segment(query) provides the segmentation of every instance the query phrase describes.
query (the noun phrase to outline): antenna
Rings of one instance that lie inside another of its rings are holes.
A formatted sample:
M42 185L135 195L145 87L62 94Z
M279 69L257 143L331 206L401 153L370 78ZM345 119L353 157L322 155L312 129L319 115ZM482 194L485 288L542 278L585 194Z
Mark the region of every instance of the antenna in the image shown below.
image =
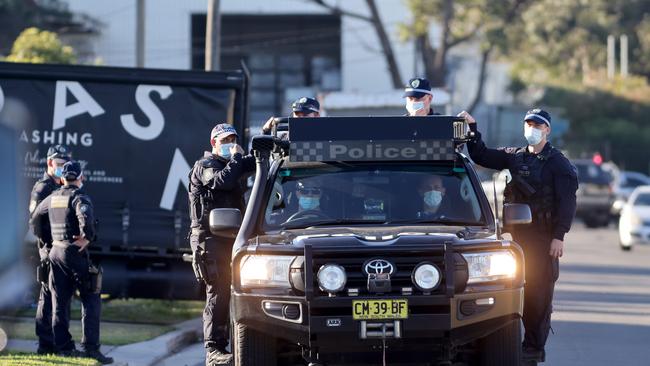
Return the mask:
M497 172L493 174L493 193L495 212L495 234L497 238L501 237L500 221L499 212L499 208L496 190L496 181L498 180L499 172Z

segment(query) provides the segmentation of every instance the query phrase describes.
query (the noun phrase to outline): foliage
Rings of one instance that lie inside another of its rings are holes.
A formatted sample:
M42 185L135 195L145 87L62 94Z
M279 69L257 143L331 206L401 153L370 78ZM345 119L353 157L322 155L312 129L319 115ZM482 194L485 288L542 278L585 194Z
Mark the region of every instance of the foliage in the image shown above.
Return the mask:
M42 0L36 1L14 0L0 0L0 55L5 55L9 53L12 43L23 30L30 27L36 27L47 30L54 31L63 26L69 23L72 15L67 9L67 4L62 0Z
M41 355L22 353L16 353L12 352L10 353L0 353L0 364L6 366L54 366L58 365L79 366L94 366L99 365L99 362L93 359L87 358L75 358L52 355Z
M650 144L650 126L647 122L650 114L650 87L643 77L606 81L604 74L599 82L592 80L590 86L575 82L570 84L565 80L552 80L546 83L546 92L540 104L559 107L564 111L563 116L570 120L571 127L565 136L566 145L575 158L584 153L599 152L608 154L610 159L625 169L648 172L650 165L650 157L647 153L647 148Z
M48 31L42 31L33 27L25 30L20 34L14 43L10 55L6 57L5 61L14 62L39 63L48 63L71 64L77 62L72 48L61 43L56 34Z

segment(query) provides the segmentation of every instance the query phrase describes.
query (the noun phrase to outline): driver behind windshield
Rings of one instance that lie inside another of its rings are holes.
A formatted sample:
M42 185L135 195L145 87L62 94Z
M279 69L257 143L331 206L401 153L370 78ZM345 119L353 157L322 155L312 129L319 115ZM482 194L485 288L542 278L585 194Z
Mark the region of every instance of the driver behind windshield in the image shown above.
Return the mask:
M446 189L440 176L435 175L431 175L425 177L420 183L418 187L418 192L422 199L422 208L417 214L418 219L434 219L443 216L442 213L441 207L443 203L443 199L446 193Z
M298 182L297 187L296 195L298 199L298 207L299 211L320 210L320 203L322 195L322 191L320 185L317 181L312 179L310 180Z

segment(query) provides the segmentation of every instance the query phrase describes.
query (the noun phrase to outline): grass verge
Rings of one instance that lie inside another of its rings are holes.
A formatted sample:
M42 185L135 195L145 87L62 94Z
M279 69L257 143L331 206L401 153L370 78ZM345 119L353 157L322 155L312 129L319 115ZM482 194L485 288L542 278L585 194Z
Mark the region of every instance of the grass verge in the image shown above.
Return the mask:
M100 343L106 345L122 345L139 342L151 339L173 330L173 327L166 325L126 323L102 322L100 330ZM15 339L36 340L33 319L27 318L1 318L0 325L6 332L9 339ZM78 321L71 321L70 328L70 332L74 340L78 342L81 340L81 323ZM1 361L0 365L4 365Z
M74 366L95 366L100 364L96 361L88 358L73 358L50 355L41 355L9 352L5 353L0 353L0 365L7 366L59 366L63 365Z

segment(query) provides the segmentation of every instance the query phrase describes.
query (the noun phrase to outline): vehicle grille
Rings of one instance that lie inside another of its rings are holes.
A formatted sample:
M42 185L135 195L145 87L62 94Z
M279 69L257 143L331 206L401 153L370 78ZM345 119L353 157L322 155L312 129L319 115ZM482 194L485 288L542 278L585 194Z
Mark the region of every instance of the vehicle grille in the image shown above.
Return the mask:
M395 254L387 255L376 254L372 256L357 257L333 256L331 254L326 257L320 257L315 252L312 261L313 265L314 293L317 296L328 296L328 293L321 291L318 284L317 275L319 268L325 264L336 264L341 266L346 270L347 280L345 289L337 294L337 296L348 296L348 289L358 289L358 296L371 296L402 295L402 289L408 287L412 288L412 296L423 295L425 294L413 284L411 277L413 271L417 265L423 262L429 262L435 264L441 272L441 280L440 284L437 288L430 292L430 294L445 294L445 270L444 257L442 253L437 256L423 256L419 254L416 256L403 256L395 257ZM391 276L391 292L381 294L369 293L367 287L368 278L363 269L365 263L372 259L383 259L389 261L396 267L396 271Z

